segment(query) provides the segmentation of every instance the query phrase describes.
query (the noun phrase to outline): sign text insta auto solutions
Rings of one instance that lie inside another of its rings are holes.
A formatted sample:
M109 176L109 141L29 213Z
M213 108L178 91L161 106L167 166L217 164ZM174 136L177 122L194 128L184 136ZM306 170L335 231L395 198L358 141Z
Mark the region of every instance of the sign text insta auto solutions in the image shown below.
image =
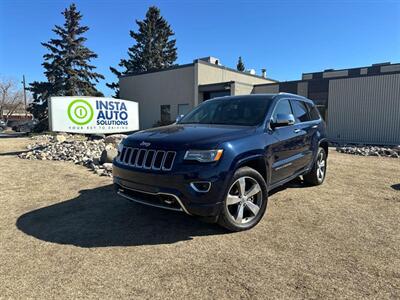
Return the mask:
M138 130L138 105L136 102L118 99L95 97L52 97L49 107L50 115L50 130L57 131L75 132L86 133L103 133L124 132Z

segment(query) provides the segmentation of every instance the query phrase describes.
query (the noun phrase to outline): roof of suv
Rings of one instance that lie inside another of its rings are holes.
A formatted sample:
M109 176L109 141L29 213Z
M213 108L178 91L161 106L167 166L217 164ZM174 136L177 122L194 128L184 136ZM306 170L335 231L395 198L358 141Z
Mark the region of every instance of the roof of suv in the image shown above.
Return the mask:
M228 96L218 97L211 99L210 99L206 101L213 100L221 99L234 98L250 98L254 99L255 98L263 98L276 99L285 98L289 97L293 99L297 99L312 103L313 102L309 99L305 97L299 95L288 93L268 93L264 94L256 94L244 95Z

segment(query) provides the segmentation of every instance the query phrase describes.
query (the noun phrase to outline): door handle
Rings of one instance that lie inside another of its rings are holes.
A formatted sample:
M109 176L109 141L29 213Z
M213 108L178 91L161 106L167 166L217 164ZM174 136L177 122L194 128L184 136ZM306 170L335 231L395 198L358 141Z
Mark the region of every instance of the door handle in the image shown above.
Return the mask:
M301 132L301 129L294 129L294 133L297 133Z
M312 126L313 129L315 129L319 126L317 125Z

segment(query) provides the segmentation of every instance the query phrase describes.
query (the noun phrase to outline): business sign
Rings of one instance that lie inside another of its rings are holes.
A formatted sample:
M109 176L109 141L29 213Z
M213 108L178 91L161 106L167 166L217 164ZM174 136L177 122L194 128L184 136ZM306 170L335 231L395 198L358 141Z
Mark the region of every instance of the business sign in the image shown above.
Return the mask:
M109 133L126 132L138 130L139 128L138 103L131 101L111 98L95 97L87 97L78 96L74 97L52 97L49 103L49 120L50 130L55 131L78 133Z

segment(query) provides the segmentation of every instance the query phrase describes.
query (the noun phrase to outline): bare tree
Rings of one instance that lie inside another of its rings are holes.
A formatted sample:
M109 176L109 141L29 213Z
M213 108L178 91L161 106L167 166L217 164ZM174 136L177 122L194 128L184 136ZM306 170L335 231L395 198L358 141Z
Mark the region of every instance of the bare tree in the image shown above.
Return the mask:
M23 91L20 87L19 89L16 81L8 79L0 79L0 119L8 120L11 115L18 109L24 109Z

